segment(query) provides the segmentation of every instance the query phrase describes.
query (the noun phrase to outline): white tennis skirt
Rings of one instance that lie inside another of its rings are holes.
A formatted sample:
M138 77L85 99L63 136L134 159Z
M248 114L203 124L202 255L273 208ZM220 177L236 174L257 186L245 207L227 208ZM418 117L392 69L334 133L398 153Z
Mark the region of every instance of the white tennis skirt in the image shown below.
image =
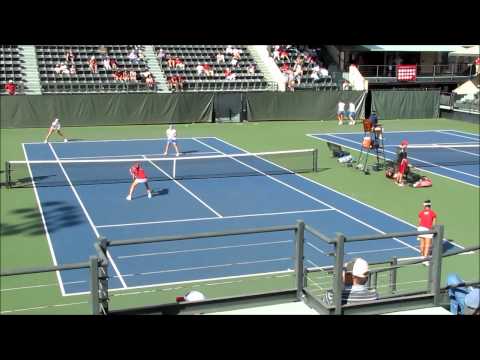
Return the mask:
M136 184L145 183L148 181L147 178L141 179L137 179L139 178L135 179L135 181L134 181Z
M417 231L426 231L431 230L427 228L422 226L419 226L417 229ZM423 235L419 236L419 237L428 238L430 239L433 238L433 234L427 234Z

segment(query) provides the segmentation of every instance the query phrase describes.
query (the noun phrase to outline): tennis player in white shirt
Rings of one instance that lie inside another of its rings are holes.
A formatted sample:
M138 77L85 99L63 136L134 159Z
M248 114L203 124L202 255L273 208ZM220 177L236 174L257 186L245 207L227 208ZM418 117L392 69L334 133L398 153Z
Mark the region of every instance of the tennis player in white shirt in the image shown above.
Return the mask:
M44 143L47 143L49 138L51 134L55 131L64 139L64 142L68 142L67 138L66 138L60 130L61 126L61 125L58 118L55 118L50 127L47 135L44 141Z
M170 144L172 144L176 151L176 156L179 156L180 154L177 144L177 137L176 130L173 125L170 125L168 129L166 130L167 142L165 147L164 156L167 155Z

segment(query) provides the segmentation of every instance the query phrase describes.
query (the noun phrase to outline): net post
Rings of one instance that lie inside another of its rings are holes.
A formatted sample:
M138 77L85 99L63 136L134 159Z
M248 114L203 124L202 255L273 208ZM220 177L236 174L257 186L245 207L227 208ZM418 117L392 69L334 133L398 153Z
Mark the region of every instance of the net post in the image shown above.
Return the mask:
M108 303L109 299L108 284L108 267L109 263L107 258L108 242L105 237L99 237L98 242L99 248L101 252L101 258L100 265L98 269L97 277L99 289L99 295L100 313L108 314Z
M305 225L302 220L297 220L297 226L295 230L295 240L296 244L295 261L296 282L297 298L299 300L301 300L303 295L304 281L304 231Z
M342 233L337 233L336 240L334 244L335 248L335 268L334 277L333 292L335 311L335 315L342 315L342 302L343 282L342 271L343 273L344 251L344 247L345 237Z
M173 163L172 176L173 179L177 179L176 174L176 159L173 159Z
M432 281L431 286L432 292L434 296L434 305L438 306L440 302L441 274L442 250L442 244L444 233L444 225L437 225L433 228L437 231L436 232L433 238L432 247L432 256L431 269L432 267L431 275L432 273L431 280Z
M397 271L397 269L395 266L397 265L398 261L398 260L396 256L394 256L391 261L391 266L394 267L389 273L390 277L390 290L391 294L394 294L396 291Z
M314 172L318 172L318 148L316 148L314 149L313 160L313 168Z
M11 188L11 170L10 163L9 161L5 161L5 176L6 186L7 188Z
M98 263L99 265L99 260L97 256L90 256L90 272L91 278L90 282L91 292L91 297L92 315L101 315L100 306L99 282L99 270Z

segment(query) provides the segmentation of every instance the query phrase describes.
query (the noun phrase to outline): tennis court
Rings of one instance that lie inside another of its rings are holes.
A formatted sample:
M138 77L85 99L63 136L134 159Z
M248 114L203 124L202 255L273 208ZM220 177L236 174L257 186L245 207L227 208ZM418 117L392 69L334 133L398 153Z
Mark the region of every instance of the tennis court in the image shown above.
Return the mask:
M100 235L115 240L163 236L291 224L300 219L331 237L340 231L348 235L359 235L412 230L413 225L300 175L287 170L272 157L251 156L244 150L217 137L193 137L179 139L183 159L153 160L160 156L165 144L165 139L84 141L75 141L67 143L23 143L25 157L30 163L29 170L35 182L35 192L54 264L62 264L83 261L95 252L93 244ZM262 234L116 247L110 250L110 286L112 290L140 288L168 284L246 276L254 274L283 272L294 267L293 235L286 233L266 233ZM346 249L346 259L361 256L370 262L388 261L392 256L406 258L418 256L417 242L415 238L349 243ZM125 200L129 185L128 172L131 162L119 162L118 159L139 159L145 159L144 165L155 193L152 199L148 199L142 185L137 188L132 201ZM311 268L333 265L332 249L315 238L306 236L305 263ZM88 271L75 270L57 274L62 295L77 295L89 291ZM98 161L93 168L68 165L69 160ZM56 163L54 167L34 163L46 160ZM445 241L445 250L458 246ZM212 156L223 160L218 167ZM311 165L309 154L304 161ZM301 164L300 171L309 168Z
M462 131L452 130L420 130L416 131L395 131L385 132L384 137L385 157L390 160L396 160L396 150L401 141L405 139L409 141L408 157L411 164L427 172L452 179L459 182L476 187L480 186L480 172L479 135ZM344 147L359 151L364 134L360 132L354 133L338 133L308 134L308 136L340 145Z

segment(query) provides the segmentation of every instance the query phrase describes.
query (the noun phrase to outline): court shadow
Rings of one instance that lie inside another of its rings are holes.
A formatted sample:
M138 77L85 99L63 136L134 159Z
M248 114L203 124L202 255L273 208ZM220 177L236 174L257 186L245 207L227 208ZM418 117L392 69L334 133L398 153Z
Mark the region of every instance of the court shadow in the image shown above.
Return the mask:
M197 153L200 151L198 150L184 150L186 151L181 151L180 153L181 155L186 154Z
M329 170L332 168L319 168L318 167L317 172L324 172Z
M163 189L159 190L153 190L152 193L152 198L154 198L157 196L166 195L170 192L169 191L168 189ZM147 197L147 194L145 193L140 195L134 196L136 195L132 196L132 198L133 200Z
M68 202L54 201L42 203L42 208L49 233L54 233L62 229L79 225L87 221L84 214L78 206L71 206ZM9 213L14 216L15 223L2 223L0 234L4 236L20 234L29 235L40 235L44 234L44 227L37 206L30 208L21 208L13 210Z

